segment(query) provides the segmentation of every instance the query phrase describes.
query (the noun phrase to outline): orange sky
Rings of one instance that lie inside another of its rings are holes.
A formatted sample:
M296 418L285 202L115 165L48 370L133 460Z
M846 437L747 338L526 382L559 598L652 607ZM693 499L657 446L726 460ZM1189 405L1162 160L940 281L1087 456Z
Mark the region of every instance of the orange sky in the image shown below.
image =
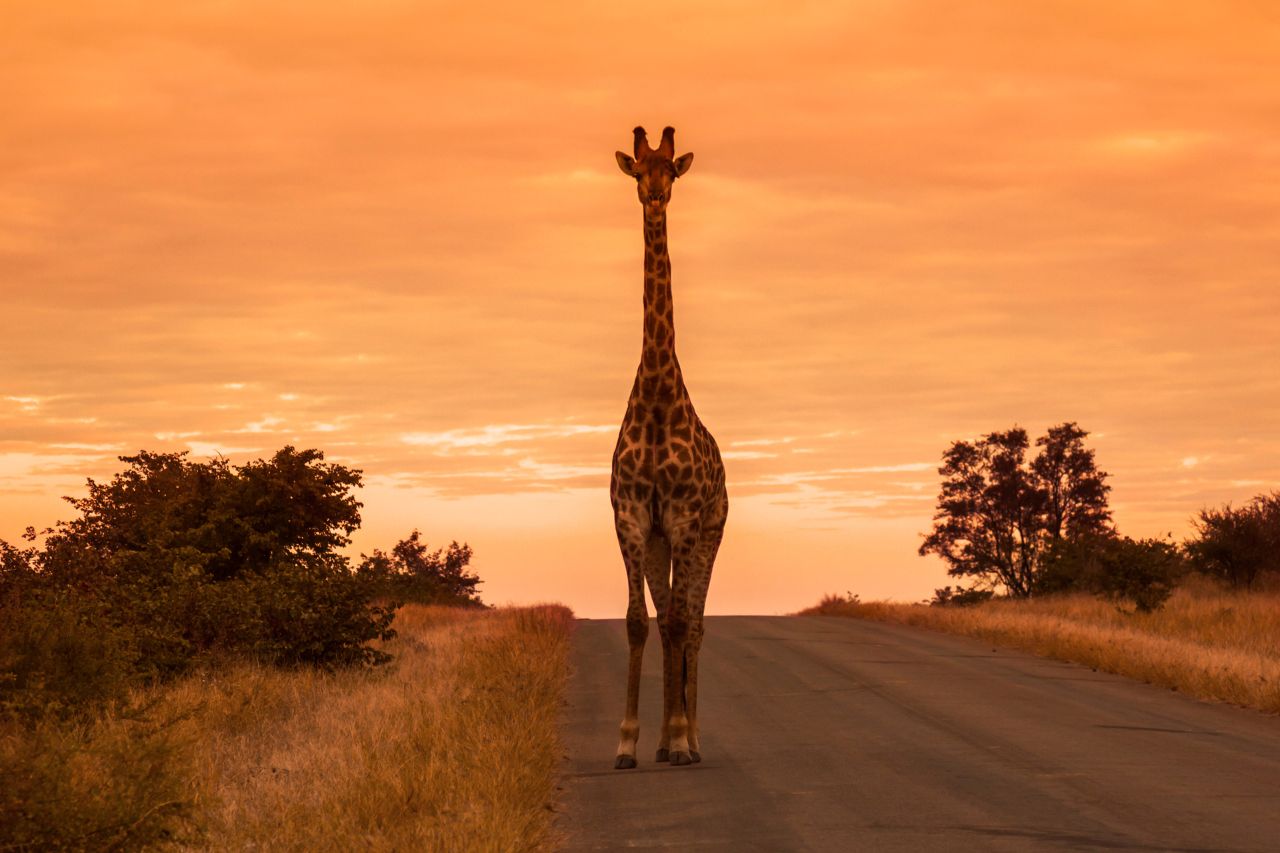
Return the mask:
M698 410L726 452L732 508L708 612L789 612L832 590L916 600L945 582L940 562L914 555L932 514L938 457L950 441L1019 423L1036 434L1065 419L1091 430L1122 533L1182 536L1195 509L1280 487L1280 14L1271 3L984 2L962 12L915 2L685 2L676 4L480 3L55 3L6 8L0 71L0 287L0 538L70 515L58 498L120 468L114 456L142 449L224 453L238 463L295 442L367 472L357 550L388 546L417 525L430 542L470 541L488 602L564 601L586 616L622 615L626 593L607 500L608 463L640 350L641 218L633 186L613 164L635 124L677 127L677 149L698 155L668 211L681 364Z

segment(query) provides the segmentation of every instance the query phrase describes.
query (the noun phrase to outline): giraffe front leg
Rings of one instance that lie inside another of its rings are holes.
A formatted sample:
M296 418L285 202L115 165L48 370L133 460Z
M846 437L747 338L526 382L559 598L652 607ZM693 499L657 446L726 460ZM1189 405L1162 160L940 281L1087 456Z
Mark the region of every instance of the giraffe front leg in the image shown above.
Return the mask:
M671 702L668 674L670 648L667 627L667 613L670 597L671 551L669 541L660 534L651 534L646 544L645 574L657 613L658 628L662 651L663 683L663 708L659 740L655 760L665 764L669 759L669 744L670 740L669 721Z
M671 696L667 717L667 725L670 763L676 765L692 764L689 748L685 684L689 634L687 617L673 608L668 621L670 636L667 671L667 688Z
M627 628L629 651L627 694L624 718L620 727L620 737L614 769L630 769L636 767L636 756L639 731L638 708L638 696L644 647L648 632L648 615L641 596L640 608L629 606L626 623Z
M666 622L665 613L662 609L658 612L663 614L659 619L659 630L662 652L663 682L663 709L660 726L660 733L658 745L655 756L655 761L659 763L668 763L670 754L670 732L669 723L672 698L669 675L670 665L670 639L665 626Z
M701 759L697 707L697 698L698 664L702 635L701 619L692 631L686 662L686 704L689 723L688 736L690 758L693 763L699 763Z
M697 574L695 568L700 530L699 520L695 519L681 523L668 523L672 552L671 594L667 614L668 649L667 684L671 699L667 714L669 735L669 760L674 765L692 764L688 738L688 719L686 687L688 674L686 664L688 659L693 613L691 606Z
M624 718L620 726L620 733L614 769L630 769L636 767L636 755L639 730L638 707L640 681L644 647L648 632L648 615L644 599L644 539L638 525L625 516L620 515L616 520L617 532L627 573L628 589L628 605L626 622L629 656Z

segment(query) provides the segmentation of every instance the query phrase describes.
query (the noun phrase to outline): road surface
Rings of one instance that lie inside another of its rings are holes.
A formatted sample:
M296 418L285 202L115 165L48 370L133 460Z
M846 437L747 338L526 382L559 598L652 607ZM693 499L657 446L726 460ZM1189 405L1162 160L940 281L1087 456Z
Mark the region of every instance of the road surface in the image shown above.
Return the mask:
M1171 691L957 637L917 629L834 617L708 617L701 663L702 764L680 768L653 762L662 696L657 631L651 630L642 684L639 768L612 770L625 689L626 640L621 620L580 620L563 726L567 752L558 826L569 850L648 849L735 851L1090 851L1280 851L1280 718L1195 700Z

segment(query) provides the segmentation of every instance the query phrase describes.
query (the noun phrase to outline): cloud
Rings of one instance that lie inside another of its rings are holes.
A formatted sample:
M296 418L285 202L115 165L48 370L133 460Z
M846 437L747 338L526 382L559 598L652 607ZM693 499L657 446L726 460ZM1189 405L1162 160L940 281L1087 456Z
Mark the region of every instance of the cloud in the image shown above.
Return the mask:
M436 448L444 452L459 449L483 447L493 447L513 442L521 442L572 437L597 433L617 433L618 427L609 425L551 424L505 424L487 426L471 429L456 429L433 433L406 433L399 437L404 444Z
M822 527L878 518L906 568L931 514L932 472L948 443L1019 423L1035 433L1068 419L1093 430L1125 532L1181 530L1193 509L1280 483L1279 289L1274 86L1280 64L1263 15L1227 5L1172 3L1161 12L1089 0L1069 21L1037 4L1002 2L938 11L933 3L758 5L673 5L680 27L658 43L634 38L627 7L554 2L449 13L398 2L355 7L167 4L34 6L9 20L11 48L0 61L5 189L0 199L0 262L16 306L0 332L0 454L14 454L6 487L50 491L69 466L98 477L117 469L117 447L265 456L286 442L332 449L372 478L389 477L447 501L526 494L529 511L552 491L600 490L641 350L641 233L634 190L612 163L636 123L677 126L677 147L697 153L693 169L677 183L669 218L680 361L697 410L724 449L731 492L765 508L756 528L788 536L809 511ZM847 563L815 533L794 546L834 575ZM5 530L39 521L30 502L6 504ZM663 92L661 108L636 92ZM1191 446L1200 465L1178 465Z

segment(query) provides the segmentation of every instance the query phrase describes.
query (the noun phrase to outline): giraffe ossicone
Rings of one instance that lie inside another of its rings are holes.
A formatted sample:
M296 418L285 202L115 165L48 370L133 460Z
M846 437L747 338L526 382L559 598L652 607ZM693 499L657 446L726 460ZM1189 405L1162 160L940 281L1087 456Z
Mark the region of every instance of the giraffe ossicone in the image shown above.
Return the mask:
M676 357L670 262L667 243L666 209L674 181L689 170L694 155L675 156L674 128L665 128L658 148L650 148L644 128L636 127L632 155L615 152L622 173L635 179L643 214L644 256L644 308L641 358L613 456L610 494L628 585L627 631L629 656L626 703L615 763L617 769L635 768L639 732L638 701L642 656L649 628L644 593L646 583L655 606L663 654L664 712L656 759L680 765L701 761L697 704L698 659L703 635L703 615L713 566L729 511L724 467L716 442L695 412Z

